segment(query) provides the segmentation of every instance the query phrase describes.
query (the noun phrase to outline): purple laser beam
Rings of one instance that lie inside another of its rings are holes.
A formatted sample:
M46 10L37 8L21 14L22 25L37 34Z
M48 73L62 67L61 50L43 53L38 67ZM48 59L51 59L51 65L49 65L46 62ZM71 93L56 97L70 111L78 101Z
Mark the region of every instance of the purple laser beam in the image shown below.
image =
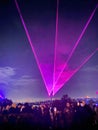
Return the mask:
M57 43L58 37L58 14L59 4L59 0L57 0L56 13L56 25L55 36L55 40L54 53L54 67L53 80L53 90L54 90L55 76L55 72L56 68L55 70L56 62L56 51L57 45L58 41Z
M2 100L4 98L1 94L0 97Z
M40 71L41 75L47 90L48 94L49 96L50 94L50 93L45 80L42 72L40 67L38 59L33 46L29 33L24 20L22 16L22 14L19 7L17 0L15 0L15 4L19 14L21 21L25 31L27 37L32 50L36 60L36 62Z
M98 50L98 48L92 52L84 61L85 62L81 63L79 67L78 67L73 71L72 72L69 76L63 83L62 85L57 87L53 93L55 94L66 82L68 82L73 75L80 70L83 65L87 63L90 59Z
M64 70L68 62L72 56L75 50L79 43L85 32L93 17L98 7L98 4L97 4L90 16L88 20L81 33L78 39L75 44L75 45L72 50L69 56L62 69L61 72L60 72L58 77L56 81L55 80L55 84L56 84Z

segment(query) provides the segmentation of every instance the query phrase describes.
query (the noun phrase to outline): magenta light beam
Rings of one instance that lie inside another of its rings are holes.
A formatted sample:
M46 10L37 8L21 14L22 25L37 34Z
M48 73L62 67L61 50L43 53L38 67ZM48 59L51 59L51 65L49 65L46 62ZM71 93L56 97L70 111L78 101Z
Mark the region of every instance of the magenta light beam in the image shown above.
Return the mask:
M54 92L54 94L67 82L68 82L73 75L81 69L83 65L87 63L91 58L98 50L98 48L90 54L84 61L84 62L80 64L80 66L75 69L72 73L72 75L71 73L67 80L65 80L65 82L60 86L58 87L60 88L56 88Z
M30 45L35 57L38 67L42 76L42 78L46 87L48 93L50 96L49 91L47 85L44 79L44 77L39 64L36 53L35 52L31 39L27 28L23 18L22 15L22 14L19 7L17 0L15 0L15 4L19 14L21 21L25 31L27 37Z
M55 77L55 73L56 59L56 53L57 45L58 41L57 43L58 37L58 14L59 4L59 0L57 0L56 13L56 27L55 36L55 40L54 53L54 67L53 80L53 91L54 89Z
M97 49L91 53L84 61L74 72L74 74L79 70L80 70L83 65L87 62L88 62L91 57L96 53Z
M91 14L88 20L81 33L78 39L75 44L75 45L72 50L68 58L61 71L59 74L59 75L55 83L56 85L56 83L59 79L65 68L68 62L72 56L75 50L79 43L85 32L93 17L98 7L98 3L95 8Z
M97 49L91 53L84 61L84 62L80 64L80 66L75 69L73 73L72 73L67 81L77 72L80 70L82 66L88 62L95 53L96 53Z

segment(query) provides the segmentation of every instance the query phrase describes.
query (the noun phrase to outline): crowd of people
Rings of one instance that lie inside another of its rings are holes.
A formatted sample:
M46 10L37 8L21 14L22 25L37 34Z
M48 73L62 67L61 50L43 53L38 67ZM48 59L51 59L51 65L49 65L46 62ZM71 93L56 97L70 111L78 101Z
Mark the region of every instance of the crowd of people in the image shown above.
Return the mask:
M20 130L24 129L33 130L56 130L96 130L98 129L98 108L97 104L91 103L86 104L84 100L78 100L72 99L66 96L62 96L64 97L59 100L52 100L44 102L34 103L13 103L11 100L5 99L0 100L0 130Z

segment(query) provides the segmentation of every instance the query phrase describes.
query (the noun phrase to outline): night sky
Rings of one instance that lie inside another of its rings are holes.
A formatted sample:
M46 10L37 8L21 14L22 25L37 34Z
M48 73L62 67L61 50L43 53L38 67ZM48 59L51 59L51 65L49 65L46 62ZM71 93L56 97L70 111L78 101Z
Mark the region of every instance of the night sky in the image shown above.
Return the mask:
M48 94L44 83L31 48L23 26L16 7L14 0L1 0L0 3L0 94L5 97L6 97L15 101L17 100L21 101L26 100L30 100L35 98L37 99L44 98L42 99L48 98ZM54 55L54 44L55 40L56 20L56 0L17 0L25 22L27 27L34 47L40 63L44 63L44 69L47 63L50 70L49 71L49 76L53 75ZM57 55L56 53L58 59L56 64L61 64L67 59L69 54L82 31L87 21L97 4L97 0L59 0L58 26L58 34ZM76 73L71 78L68 82L64 84L62 88L58 91L54 97L58 98L63 96L61 95L67 94L71 97L84 97L88 96L93 97L98 97L96 93L98 90L98 51L97 51L86 64ZM82 38L81 39L79 44L68 65L72 68L78 67L81 63L85 57L89 56L98 46L98 6L96 11ZM53 79L49 79L52 83Z

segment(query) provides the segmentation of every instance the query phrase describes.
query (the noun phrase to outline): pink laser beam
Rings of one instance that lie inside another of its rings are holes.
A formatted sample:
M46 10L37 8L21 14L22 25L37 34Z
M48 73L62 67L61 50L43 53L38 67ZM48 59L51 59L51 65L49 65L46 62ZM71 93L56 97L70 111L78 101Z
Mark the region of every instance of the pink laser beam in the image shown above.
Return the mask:
M53 80L53 89L54 91L54 87L55 77L55 73L56 59L56 51L57 45L58 41L57 43L58 37L58 14L59 4L59 0L57 0L56 13L56 27L55 36L55 40L54 53L54 67Z
M55 94L65 83L69 81L71 77L83 67L83 65L87 63L90 59L98 50L98 48L92 52L84 61L85 62L81 63L81 65L75 69L65 81L66 82L62 82L64 83L60 86L58 86L60 87L54 90L56 91L52 92Z
M46 83L42 72L38 61L37 56L34 49L30 36L27 28L24 20L22 16L22 14L19 7L17 0L15 0L15 4L19 14L21 21L25 31L27 37L32 50L35 57L36 61L37 64L39 69L42 76L42 78L46 87L48 94L49 96L50 94L50 92L49 91Z
M79 43L85 32L93 17L98 7L98 4L97 4L90 16L88 20L81 33L78 39L75 44L75 45L72 50L68 58L61 71L59 74L59 75L55 83L56 85L56 83L59 79L65 68L68 62L72 56L75 50Z

